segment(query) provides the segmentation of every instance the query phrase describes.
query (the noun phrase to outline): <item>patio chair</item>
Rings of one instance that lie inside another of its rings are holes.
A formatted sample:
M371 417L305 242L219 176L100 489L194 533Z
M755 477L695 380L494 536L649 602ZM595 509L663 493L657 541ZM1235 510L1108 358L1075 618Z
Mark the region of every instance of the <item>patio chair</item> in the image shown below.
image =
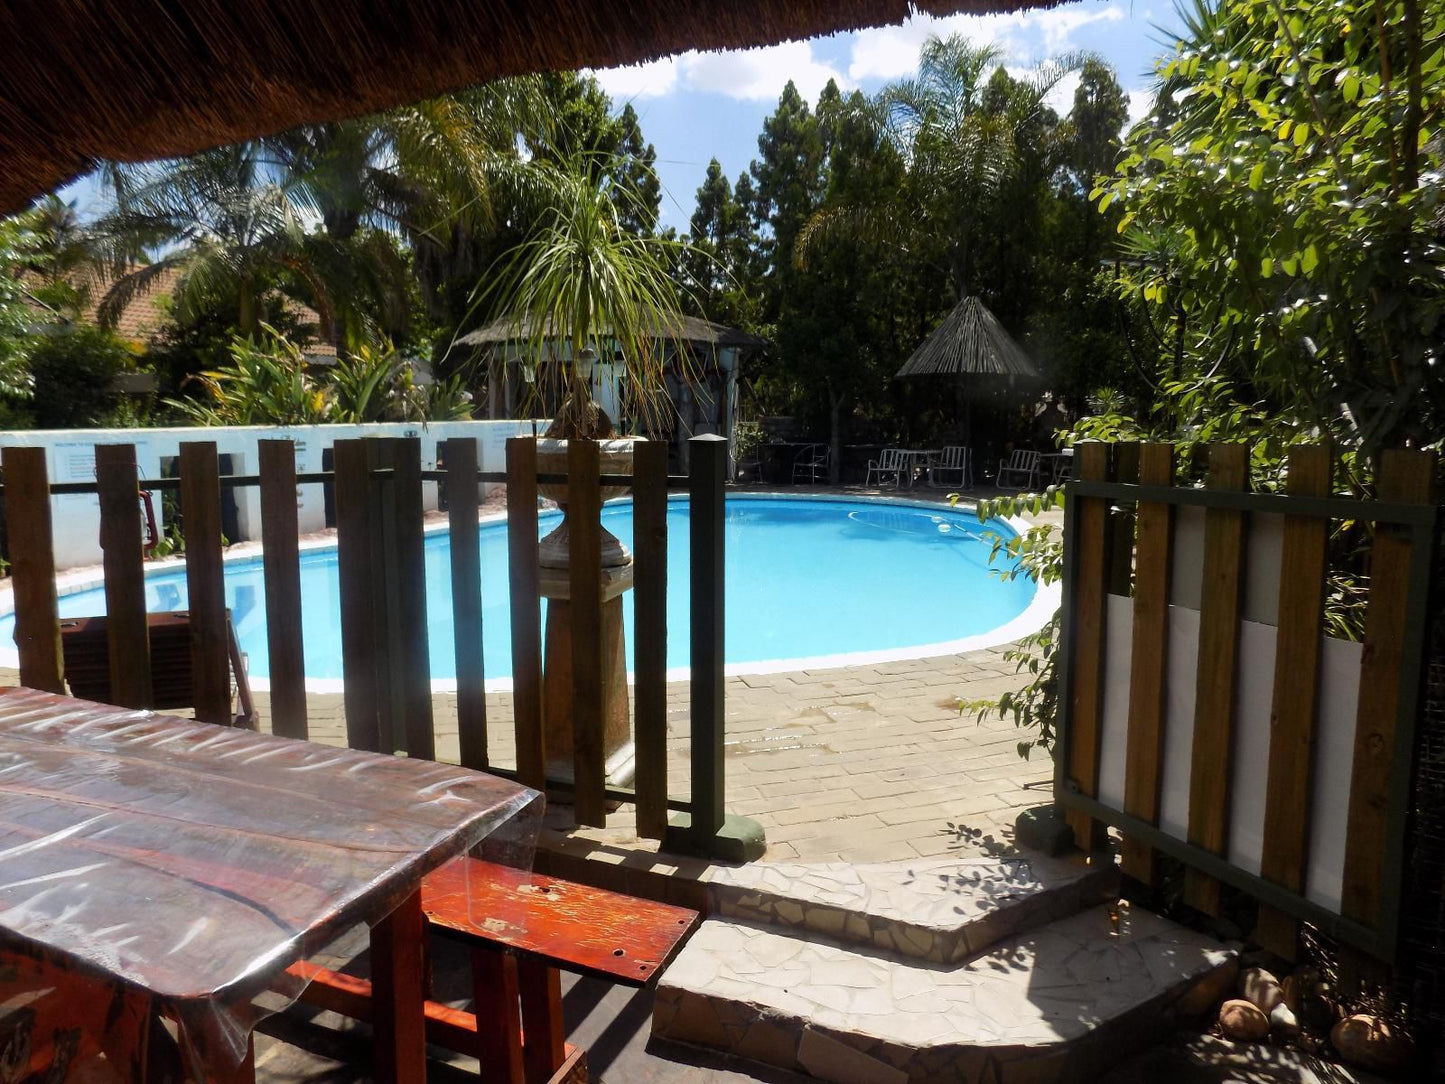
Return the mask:
M831 460L831 450L826 444L810 444L803 447L794 459L792 471L792 481L795 485L801 481L816 484L827 482Z
M1016 449L1007 457L1000 460L996 482L999 487L1028 488L1036 484L1040 469L1041 455L1037 450ZM1022 478L1021 482L1016 480Z
M886 478L891 477L895 489L903 484L905 467L902 449L891 447L882 450L878 459L869 460L865 477L865 485L874 485L876 479L879 485Z
M961 488L967 488L973 485L972 457L968 448L964 446L946 446L939 461L928 468L928 485L933 486L946 486L955 484ZM944 476L957 475L957 483L949 483Z

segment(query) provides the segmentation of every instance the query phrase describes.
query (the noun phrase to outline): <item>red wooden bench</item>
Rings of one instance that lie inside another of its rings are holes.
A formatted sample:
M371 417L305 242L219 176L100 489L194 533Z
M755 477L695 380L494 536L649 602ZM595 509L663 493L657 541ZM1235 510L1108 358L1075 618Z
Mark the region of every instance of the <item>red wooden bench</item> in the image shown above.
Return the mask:
M587 1080L585 1052L564 1042L559 970L567 970L638 988L649 984L697 923L697 912L469 858L458 858L423 880L422 906L429 930L469 947L474 1003L470 1013L428 1000L425 1011L428 1042L479 1059L490 1079L513 1084L581 1084ZM362 1021L371 1017L369 981L302 963L289 970L310 983L302 1001Z

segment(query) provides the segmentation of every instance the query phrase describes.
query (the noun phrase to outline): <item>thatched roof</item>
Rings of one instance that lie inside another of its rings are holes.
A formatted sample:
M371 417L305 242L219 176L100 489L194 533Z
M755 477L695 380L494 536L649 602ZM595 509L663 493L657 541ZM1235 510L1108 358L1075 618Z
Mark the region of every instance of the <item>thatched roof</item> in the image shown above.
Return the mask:
M1037 378L1040 374L1032 360L977 297L969 296L961 300L943 321L914 352L895 375L900 377L924 374L991 374Z
M716 347L762 348L768 345L766 340L737 329L689 316L681 316L677 325L653 337L671 340L679 340ZM531 320L516 321L510 318L503 318L461 337L457 340L460 345L480 346L497 345L515 341L527 341L533 338ZM607 334L604 328L599 334ZM549 333L546 338L555 337Z
M379 111L499 77L541 71L631 64L690 49L741 48L903 20L914 8L938 13L999 11L1049 5L1057 0L671 0L184 0L50 0L0 4L0 213L19 211L33 198L90 169L98 159L133 161L183 154L308 123Z

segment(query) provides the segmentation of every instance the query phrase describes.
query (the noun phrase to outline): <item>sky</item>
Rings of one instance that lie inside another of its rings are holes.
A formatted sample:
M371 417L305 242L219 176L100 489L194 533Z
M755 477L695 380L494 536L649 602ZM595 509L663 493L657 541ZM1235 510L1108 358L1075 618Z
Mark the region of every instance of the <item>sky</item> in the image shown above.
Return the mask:
M857 87L868 93L916 71L920 47L930 34L962 33L977 43L991 42L1002 51L1005 65L1015 73L1025 72L1044 60L1077 50L1097 54L1114 68L1118 81L1129 95L1131 122L1145 113L1156 59L1173 48L1159 27L1177 24L1169 0L1084 0L1051 8L1001 14L936 17L920 14L899 25L834 35L758 49L707 53L689 52L642 65L593 72L619 110L630 101L639 114L644 137L656 146L662 188L661 224L685 231L710 159L716 157L732 182L757 155L757 138L789 78L812 104L831 77L846 93ZM64 198L77 200L82 216L98 213L99 190L93 178L84 178L61 191ZM1061 115L1069 110L1078 76L1069 76L1053 91L1052 103Z
M1115 69L1119 83L1130 96L1131 120L1144 114L1156 58L1172 49L1156 26L1176 24L1169 0L1087 0L1052 8L1012 13L942 17L916 15L904 24L743 51L704 53L690 52L638 66L593 72L619 108L630 100L640 117L644 137L656 146L663 191L661 222L685 230L710 159L716 157L732 182L757 155L757 137L789 78L811 104L831 77L846 92L858 87L866 94L916 71L920 46L930 34L962 33L977 43L992 42L1003 51L1005 65L1012 71L1026 71L1041 61L1073 50L1097 53ZM1068 111L1078 79L1067 78L1054 92L1053 103L1061 114Z

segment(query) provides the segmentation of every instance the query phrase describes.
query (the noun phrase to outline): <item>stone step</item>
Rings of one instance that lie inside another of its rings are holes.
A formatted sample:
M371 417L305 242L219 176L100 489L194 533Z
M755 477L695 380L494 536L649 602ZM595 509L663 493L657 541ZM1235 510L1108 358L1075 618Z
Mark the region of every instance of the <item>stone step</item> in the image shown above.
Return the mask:
M1119 910L1117 932L1108 907L1101 905L1004 940L965 964L943 966L819 938L805 931L784 931L718 919L706 920L658 983L652 1033L658 1037L729 1050L741 1056L839 1084L904 1084L909 1081L963 1084L1037 1084L1085 1080L1158 1038L1173 1021L1205 1012L1232 986L1237 968L1232 950L1141 909Z
M1119 878L1113 863L1087 865L1083 858L1058 858L1029 854L1016 857L971 857L873 863L754 864L714 869L708 883L709 915L788 930L806 931L908 957L943 964L959 963L1007 937L1117 898Z

